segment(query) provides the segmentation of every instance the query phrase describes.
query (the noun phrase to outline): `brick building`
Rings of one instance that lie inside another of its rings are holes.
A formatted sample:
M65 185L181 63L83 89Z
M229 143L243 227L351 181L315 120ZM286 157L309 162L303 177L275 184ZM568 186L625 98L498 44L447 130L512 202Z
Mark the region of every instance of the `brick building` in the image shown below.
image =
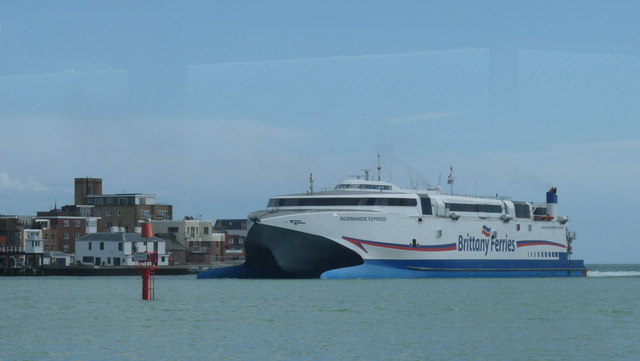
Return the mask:
M102 194L102 178L75 178L75 194L74 198L77 205L88 205L93 206L93 215L100 218L98 225L98 232L107 232L111 231L112 227L124 228L125 232L133 232L135 228L140 226L140 222L148 219L155 220L171 220L173 216L172 211L172 205L164 204L157 204L153 194L131 193Z
M219 252L217 258L222 261L237 260L241 260L245 259L245 245L248 232L248 225L249 221L246 219L217 219L213 231L224 234L224 243L223 247Z
M80 238L87 234L97 232L97 227L99 218L93 216L93 206L87 206L65 205L61 209L55 208L49 211L37 212L34 222L38 228L42 229L42 237L44 241L44 252L56 252L75 253L75 240Z

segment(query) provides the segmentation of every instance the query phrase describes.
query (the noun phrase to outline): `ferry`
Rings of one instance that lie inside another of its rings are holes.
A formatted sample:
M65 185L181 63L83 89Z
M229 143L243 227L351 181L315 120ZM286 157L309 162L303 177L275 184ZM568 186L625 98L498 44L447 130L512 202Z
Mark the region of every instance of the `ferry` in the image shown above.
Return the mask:
M251 222L246 242L246 260L243 265L200 272L197 278L307 278L340 279L461 277L569 277L586 276L587 271L582 260L572 260L572 244L576 234L568 230L568 217L559 214L556 187L546 192L546 202L513 201L508 197L485 197L444 194L440 187L422 190L401 189L390 183L370 178L367 170L364 176L340 182L332 191L313 192L312 183L307 193L278 196L269 199L266 209L251 213L248 218Z

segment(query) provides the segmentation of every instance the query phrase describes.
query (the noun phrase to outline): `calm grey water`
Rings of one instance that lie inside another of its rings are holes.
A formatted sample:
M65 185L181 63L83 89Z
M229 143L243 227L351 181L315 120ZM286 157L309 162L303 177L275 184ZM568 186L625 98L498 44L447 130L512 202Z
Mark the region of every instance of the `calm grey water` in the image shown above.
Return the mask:
M141 281L139 277L0 277L0 360L179 360L555 360L638 360L640 356L640 266L596 266L588 278L568 279L450 279L390 280L196 280L194 276L160 276L155 279L155 301L141 301Z

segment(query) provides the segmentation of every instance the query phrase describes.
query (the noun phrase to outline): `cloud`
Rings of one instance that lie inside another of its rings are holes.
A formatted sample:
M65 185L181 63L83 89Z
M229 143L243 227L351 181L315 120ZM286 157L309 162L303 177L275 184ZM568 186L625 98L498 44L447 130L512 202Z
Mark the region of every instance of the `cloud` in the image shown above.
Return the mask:
M0 172L0 190L9 190L28 191L35 192L48 191L49 187L43 185L28 175L24 180L12 177L5 172Z
M429 113L409 116L400 118L395 118L382 121L386 123L391 123L400 124L417 122L422 121L427 121L455 117L463 114L460 112L432 112L434 113Z

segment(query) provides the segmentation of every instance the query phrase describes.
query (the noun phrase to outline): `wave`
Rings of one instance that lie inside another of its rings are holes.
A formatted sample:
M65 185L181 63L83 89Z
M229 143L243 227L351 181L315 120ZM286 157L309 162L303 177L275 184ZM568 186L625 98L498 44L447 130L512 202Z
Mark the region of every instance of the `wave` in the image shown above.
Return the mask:
M640 271L597 271L589 270L587 273L587 277L640 277Z

